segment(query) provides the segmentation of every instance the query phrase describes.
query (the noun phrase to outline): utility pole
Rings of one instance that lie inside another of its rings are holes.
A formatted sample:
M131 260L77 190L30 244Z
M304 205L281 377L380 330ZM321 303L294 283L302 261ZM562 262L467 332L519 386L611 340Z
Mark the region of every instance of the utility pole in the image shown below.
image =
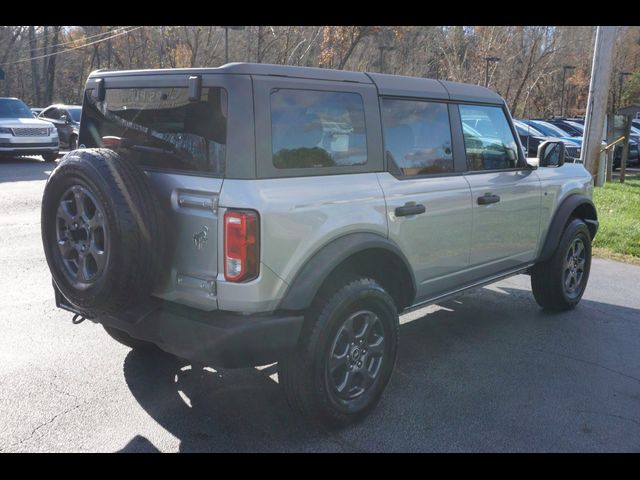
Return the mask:
M499 57L495 57L491 56L490 57L486 57L484 58L486 62L485 71L485 87L489 88L488 87L489 81L489 63L492 62L497 62L501 60Z
M380 45L378 46L379 52L379 63L380 73L384 73L384 52L385 50L390 51L388 50L393 50L395 47L390 46L386 45Z
M222 26L223 29L224 27L225 33L225 64L230 62L229 61L228 39L228 31L229 29L236 30L244 30L245 26Z
M598 175L601 145L603 134L605 116L610 84L615 46L616 26L597 26L595 45L585 122L585 128L581 160L588 171L592 174L596 186L603 186L606 175Z
M560 116L564 118L564 97L565 89L566 71L569 70L575 69L577 67L570 65L564 65L563 68L562 86L561 93L561 109Z

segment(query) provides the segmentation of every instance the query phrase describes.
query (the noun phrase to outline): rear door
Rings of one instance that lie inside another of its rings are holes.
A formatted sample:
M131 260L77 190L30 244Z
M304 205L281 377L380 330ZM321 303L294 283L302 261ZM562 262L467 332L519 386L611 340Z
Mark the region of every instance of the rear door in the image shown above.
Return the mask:
M408 259L413 269L417 287L417 300L434 297L459 285L460 277L468 266L471 234L472 207L470 187L463 177L464 163L464 153L461 139L451 133L451 117L457 119L456 106L437 100L420 100L388 97L380 99L386 166L386 172L377 175L384 192L389 222L389 236L399 246Z
M157 284L154 293L158 297L208 310L217 308L216 279L218 272L218 198L228 166L240 155L251 155L253 131L240 117L252 110L250 79L244 77L231 79L229 75L203 75L200 101L189 101L188 76L180 74L105 78L106 94L104 102L98 102L89 83L85 101L79 142L91 148L104 145L106 136L125 139L133 146L115 147L143 168L154 190L166 220L164 232L168 246L166 262L169 272L165 279ZM233 129L233 125L245 125L239 129ZM244 89L244 95L233 94Z
M501 106L460 104L459 109L463 132L468 172L464 174L473 195L473 227L470 262L473 278L481 278L520 266L535 259L540 228L541 194L540 181L535 171L528 167L516 140L505 110Z

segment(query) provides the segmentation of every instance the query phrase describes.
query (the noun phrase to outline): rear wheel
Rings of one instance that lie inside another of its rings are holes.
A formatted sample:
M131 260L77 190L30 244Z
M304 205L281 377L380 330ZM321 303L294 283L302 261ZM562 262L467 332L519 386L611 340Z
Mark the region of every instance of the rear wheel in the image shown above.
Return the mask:
M369 278L359 278L346 283L326 297L317 300L297 348L278 364L279 380L283 387L289 404L315 423L329 427L343 426L362 418L376 405L390 379L396 359L398 336L398 314L392 298L376 281Z
M579 302L585 290L590 272L591 254L591 237L587 225L581 219L573 219L566 226L555 253L547 262L539 263L533 268L531 276L532 290L537 303L545 309L562 311L574 308Z
M71 136L69 142L69 150L72 151L77 149L77 145L78 145L77 141L77 137L74 135L75 136Z

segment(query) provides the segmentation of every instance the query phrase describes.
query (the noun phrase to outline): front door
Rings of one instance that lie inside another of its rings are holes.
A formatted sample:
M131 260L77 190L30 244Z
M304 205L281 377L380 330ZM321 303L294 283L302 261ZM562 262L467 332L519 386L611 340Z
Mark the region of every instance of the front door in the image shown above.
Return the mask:
M401 249L408 259L414 271L418 300L434 297L459 285L459 275L468 267L472 218L471 190L462 173L459 160L464 158L461 143L452 142L449 113L452 106L441 102L416 100L381 98L381 108L387 172L377 174L385 196L390 237Z
M472 277L483 277L511 269L534 260L537 250L540 227L541 195L540 181L535 171L527 166L504 110L497 106L467 105L461 104L459 109L462 122L468 171L465 177L470 186L473 198L473 227L470 262Z

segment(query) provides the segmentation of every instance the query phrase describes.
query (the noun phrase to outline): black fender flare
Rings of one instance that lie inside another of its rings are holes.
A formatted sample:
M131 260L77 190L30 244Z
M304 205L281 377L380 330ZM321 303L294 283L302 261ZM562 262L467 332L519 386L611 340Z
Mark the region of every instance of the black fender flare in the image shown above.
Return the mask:
M597 232L598 226L597 214L596 209L591 199L582 194L570 194L558 207L550 224L542 249L539 254L538 261L548 261L554 253L568 220L576 209L582 207L586 214L582 218L586 222L593 240Z
M316 251L296 274L278 308L284 310L292 310L296 311L303 310L309 307L323 283L336 267L353 255L369 249L383 249L393 254L401 260L409 273L411 278L411 286L412 290L409 294L411 299L415 299L416 289L416 284L413 272L409 262L397 245L385 237L372 233L361 232L348 234L333 240Z

